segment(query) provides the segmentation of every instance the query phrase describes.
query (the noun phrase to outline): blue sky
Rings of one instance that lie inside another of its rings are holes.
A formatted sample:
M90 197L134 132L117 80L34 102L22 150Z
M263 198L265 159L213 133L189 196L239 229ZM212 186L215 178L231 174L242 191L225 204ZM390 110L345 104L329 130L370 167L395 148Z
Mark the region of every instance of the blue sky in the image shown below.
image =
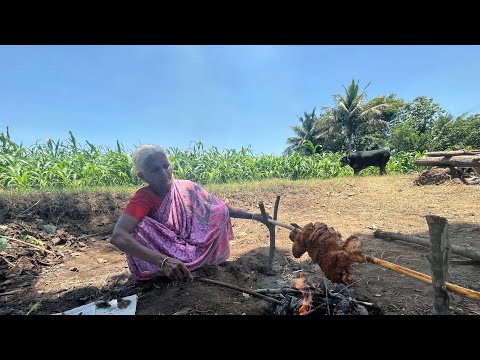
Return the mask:
M353 79L360 80L361 89L370 82L368 97L394 93L408 102L421 95L431 98L453 115L480 113L480 46L379 45L253 46L223 45L201 46L87 46L73 45L69 46L0 46L0 132L4 132L9 125L12 140L27 146L47 139L66 140L70 130L82 145L87 140L96 145L114 147L118 139L128 151L140 143L152 143L165 147L189 148L193 141L203 141L205 149L214 146L220 149L250 146L254 153L280 155L286 147L286 139L294 134L289 126L299 124L298 118L315 107L333 106L332 94L345 92L342 85L348 86Z

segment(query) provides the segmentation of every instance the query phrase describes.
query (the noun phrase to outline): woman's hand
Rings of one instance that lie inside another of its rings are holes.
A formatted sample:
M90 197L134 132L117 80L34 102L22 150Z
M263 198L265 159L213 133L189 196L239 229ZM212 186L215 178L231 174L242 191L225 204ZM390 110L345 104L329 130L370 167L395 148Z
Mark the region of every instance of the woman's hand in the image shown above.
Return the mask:
M264 220L262 214L257 214L259 213L252 215L252 220L255 220L262 223L266 225L268 225ZM271 219L273 218L267 213L268 218Z
M174 258L169 257L162 260L161 270L167 277L173 281L177 281L194 280L190 272L186 267L183 262L179 260Z

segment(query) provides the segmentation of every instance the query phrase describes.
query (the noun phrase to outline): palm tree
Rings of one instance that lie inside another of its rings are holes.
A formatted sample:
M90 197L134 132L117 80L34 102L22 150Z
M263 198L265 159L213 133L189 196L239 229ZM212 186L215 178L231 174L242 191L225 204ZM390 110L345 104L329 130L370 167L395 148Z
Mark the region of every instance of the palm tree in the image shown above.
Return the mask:
M388 127L388 123L382 119L382 114L388 109L392 107L395 100L392 97L380 96L366 102L366 90L370 84L368 84L360 94L358 82L353 81L347 89L344 85L345 92L345 96L341 94L332 95L337 105L333 107L325 107L326 113L318 119L319 138L327 139L332 133L343 134L346 138L347 151L351 152L353 141L359 128L366 125L372 128Z
M296 150L305 153L310 154L318 150L317 149L319 132L317 128L316 123L317 118L315 114L315 107L311 113L304 112L304 116L299 118L301 125L290 126L297 136L295 137L289 137L287 140L287 144L290 144L284 152L284 155Z

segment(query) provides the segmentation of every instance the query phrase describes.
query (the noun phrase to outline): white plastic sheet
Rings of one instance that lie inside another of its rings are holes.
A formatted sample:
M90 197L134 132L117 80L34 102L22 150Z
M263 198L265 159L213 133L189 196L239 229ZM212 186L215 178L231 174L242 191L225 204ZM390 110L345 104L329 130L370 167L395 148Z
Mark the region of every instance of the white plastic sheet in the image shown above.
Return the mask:
M117 299L111 300L108 304L111 306L98 306L94 303L90 303L61 313L51 314L54 315L135 315L137 303L137 295L136 294L123 298L121 302L122 305L119 307Z

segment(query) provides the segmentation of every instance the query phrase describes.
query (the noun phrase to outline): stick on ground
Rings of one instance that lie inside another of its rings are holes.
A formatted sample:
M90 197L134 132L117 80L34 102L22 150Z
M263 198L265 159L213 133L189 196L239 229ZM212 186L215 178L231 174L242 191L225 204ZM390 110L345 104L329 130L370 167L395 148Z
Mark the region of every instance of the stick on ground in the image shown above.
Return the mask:
M3 238L21 243L32 247L46 252L52 254L56 256L57 255L53 252L36 245L20 240L15 238L9 237L2 235Z
M424 246L430 248L430 242L428 239L417 236L410 235L406 235L401 233L389 232L378 229L374 233L375 237L383 240L385 239L398 240ZM451 253L457 255L463 256L469 258L473 260L480 261L480 251L471 247L454 245L450 245Z
M236 286L214 280L203 278L193 278L196 279L196 280L221 286L233 289L238 291L243 292L270 302L278 305L282 305L282 302L276 299L257 293L254 291L247 289L240 288Z

